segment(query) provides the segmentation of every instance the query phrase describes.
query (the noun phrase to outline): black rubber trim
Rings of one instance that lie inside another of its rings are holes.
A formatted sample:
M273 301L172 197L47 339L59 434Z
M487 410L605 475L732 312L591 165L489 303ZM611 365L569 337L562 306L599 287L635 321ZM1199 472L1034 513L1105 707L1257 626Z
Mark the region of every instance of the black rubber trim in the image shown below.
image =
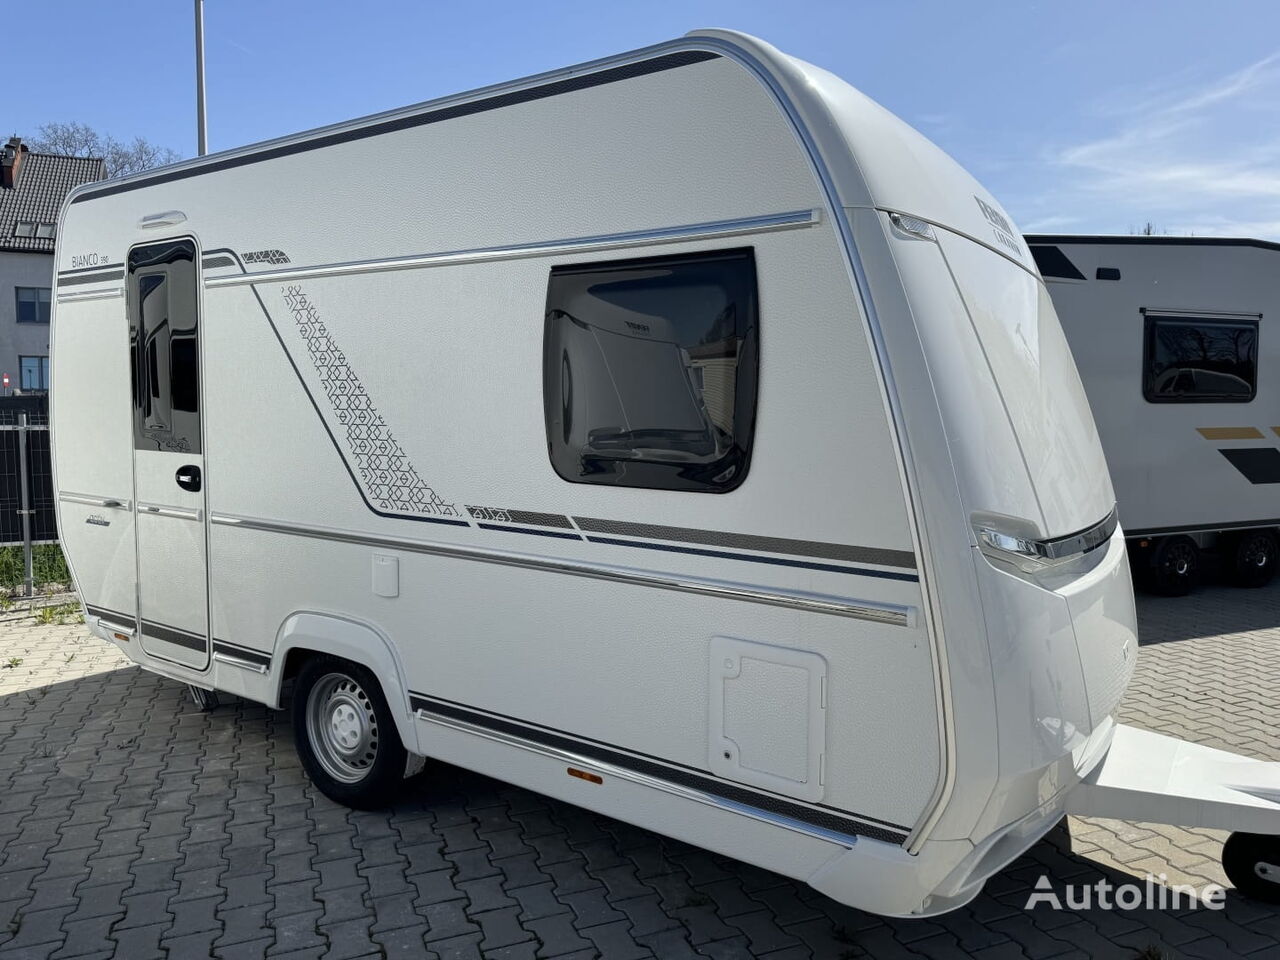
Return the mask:
M249 287L282 351L312 406L341 463L351 479L361 499L369 510L376 515L395 519L455 526L471 527L467 520L387 512L377 509L368 498L356 477L315 398L309 388L256 288L256 284L250 283ZM247 274L236 252L224 247L206 252L229 255L240 269L242 274Z
M581 535L574 533L521 527L517 527L486 523L477 523L478 528L486 530L524 534L571 540L582 540Z
M706 51L686 51L657 57L617 67L597 71L481 99L387 120L355 129L316 136L306 140L263 149L253 153L214 159L188 168L158 172L140 179L104 185L79 194L71 200L75 203L252 164L399 131L481 113L669 70L720 57L717 53Z
M857 568L776 557L755 556L701 548L683 547L670 544L652 543L635 540L623 540L606 537L588 536L588 540L593 543L630 547L699 556L761 563L779 566L823 571L908 582L918 582L919 575L867 568Z
M1268 447L1219 448L1220 453L1242 474L1254 485L1280 483L1280 449Z
M1025 235L1024 240L1029 244L1107 244L1185 246L1210 246L1251 247L1269 250L1280 250L1280 243L1246 238L1150 236L1130 235L1117 236L1099 235Z
M1041 275L1046 278L1056 278L1076 280L1084 280L1085 276L1065 254L1056 245L1028 245Z
M141 632L144 636L200 652L206 652L208 648L206 638L177 628L144 619L141 623Z
M215 653L222 652L240 659L259 664L269 668L273 658L268 654L215 638L213 642L213 649Z
M83 273L71 275L60 273L57 278L58 286L61 287L118 280L122 280L124 276L123 268L110 270Z
M757 792L692 768L640 754L624 752L602 742L573 736L564 732L485 712L410 691L411 709L463 722L577 754L652 777L712 794L733 802L783 816L836 833L870 838L896 844L904 843L909 832L908 828L873 818L865 818L829 807L817 809L774 795Z
M817 558L855 563L869 563L915 570L916 558L911 552L882 548L868 547L688 528L583 517L573 517L577 526L585 532L655 539Z

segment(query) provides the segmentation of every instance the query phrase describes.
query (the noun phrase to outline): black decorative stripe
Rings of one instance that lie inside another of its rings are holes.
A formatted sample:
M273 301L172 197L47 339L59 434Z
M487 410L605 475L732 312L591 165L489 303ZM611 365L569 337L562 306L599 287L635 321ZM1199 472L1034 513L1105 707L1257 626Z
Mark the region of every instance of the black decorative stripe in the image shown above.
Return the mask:
M839 834L862 836L897 844L903 843L909 831L906 827L828 807L814 808L774 795L757 792L695 769L644 755L624 752L602 742L573 736L560 731L497 715L482 712L450 702L410 692L411 709L456 720L569 752L724 798L733 802L783 816Z
M93 605L85 604L85 608L87 613L100 619L105 619L114 621L123 626L129 626L135 624L137 618L132 614L127 614L106 608L98 607Z
M236 266L235 262L231 257L225 256L217 256L213 257L207 257L202 260L202 267L205 269L213 269Z
M912 569L916 568L915 556L910 552L883 548L866 547L735 533L581 517L573 517L579 528L588 532L701 544L857 563L868 563Z
M477 527L486 530L535 535L560 539L581 540L580 534L565 532L519 527L506 526L486 523L479 523Z
M313 137L306 140L262 149L256 152L218 159L185 168L159 172L136 180L105 185L80 193L73 198L73 203L130 191L153 185L185 179L217 171L239 167L341 144L512 106L660 72L716 58L719 54L703 51L688 51L670 54L617 67L578 75L565 79L367 125L359 128Z
M268 654L215 638L213 642L214 652L222 652L230 656L264 666L269 668L273 658Z
M58 286L61 287L118 280L122 280L125 272L121 269L115 269L72 275L58 274Z
M1084 280L1085 276L1063 252L1059 247L1052 245L1031 245L1029 248L1042 276L1046 278L1059 278L1077 280Z
M196 635L186 631L151 621L143 620L141 624L143 634L148 637L203 653L207 648L207 643L205 637Z
M467 510L472 517L478 520L493 522L502 522L573 529L573 525L567 516L548 513L482 506L468 505Z
M725 559L748 561L788 567L816 570L909 582L918 582L918 575L867 568L858 568L773 557L769 557L655 543L633 540L622 540L613 538L588 536L589 542Z
M1265 484L1280 483L1280 449L1268 447L1223 448L1218 451L1253 484Z

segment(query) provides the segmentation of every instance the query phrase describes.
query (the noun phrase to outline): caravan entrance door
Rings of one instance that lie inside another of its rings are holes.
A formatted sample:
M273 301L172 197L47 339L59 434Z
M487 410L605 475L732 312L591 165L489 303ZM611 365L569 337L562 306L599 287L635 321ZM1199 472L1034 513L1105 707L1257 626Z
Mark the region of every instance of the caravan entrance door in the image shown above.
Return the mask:
M201 416L199 324L200 293L198 249L193 239L181 238L134 247L128 258L127 294L133 381L134 457L133 461L139 626L142 649L150 655L202 670L209 660L205 487Z

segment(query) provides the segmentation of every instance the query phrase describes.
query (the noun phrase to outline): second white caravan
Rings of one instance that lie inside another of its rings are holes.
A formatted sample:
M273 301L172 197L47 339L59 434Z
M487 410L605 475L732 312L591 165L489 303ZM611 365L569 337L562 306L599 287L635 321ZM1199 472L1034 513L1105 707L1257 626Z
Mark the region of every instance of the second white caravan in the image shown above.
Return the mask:
M1275 803L1223 785L1280 783L1275 769L1118 726L1111 718L1137 657L1131 582L1106 464L1068 348L1028 249L995 199L936 147L837 78L741 34L710 31L593 63L76 190L61 219L53 359L53 417L60 527L92 629L147 668L200 689L228 691L278 707L290 678L297 745L309 774L331 798L377 804L423 756L451 762L800 878L841 901L881 913L922 916L956 908L1069 810L1172 818L1272 834L1280 829ZM1236 843L1243 856L1272 857L1266 837Z
M1200 581L1208 554L1213 554L1229 578L1244 586L1263 586L1275 576L1280 554L1280 341L1265 332L1280 311L1280 244L1248 239L1126 236L1028 236L1027 240L1047 283L1094 410L1139 578L1155 591L1172 595L1188 593Z

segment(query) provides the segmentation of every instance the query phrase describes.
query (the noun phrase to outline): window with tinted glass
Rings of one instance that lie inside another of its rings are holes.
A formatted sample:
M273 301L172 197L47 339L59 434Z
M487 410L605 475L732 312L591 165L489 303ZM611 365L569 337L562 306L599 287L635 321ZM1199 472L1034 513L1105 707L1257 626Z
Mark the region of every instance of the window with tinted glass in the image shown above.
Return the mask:
M16 287L17 309L17 323L41 323L48 324L50 320L51 288L23 287Z
M549 282L544 337L544 408L551 463L562 478L576 482L703 492L727 492L742 483L748 469L755 416L758 363L756 272L752 250L740 249L705 254L617 261L553 268Z
M1248 402L1255 396L1259 327L1258 319L1220 319L1147 315L1145 324L1144 395L1149 402Z
M201 449L201 429L199 413L199 364L197 268L194 242L183 239L136 247L129 252L127 289L136 449L199 453Z
M19 356L19 388L24 391L46 391L49 387L49 360L47 356Z

